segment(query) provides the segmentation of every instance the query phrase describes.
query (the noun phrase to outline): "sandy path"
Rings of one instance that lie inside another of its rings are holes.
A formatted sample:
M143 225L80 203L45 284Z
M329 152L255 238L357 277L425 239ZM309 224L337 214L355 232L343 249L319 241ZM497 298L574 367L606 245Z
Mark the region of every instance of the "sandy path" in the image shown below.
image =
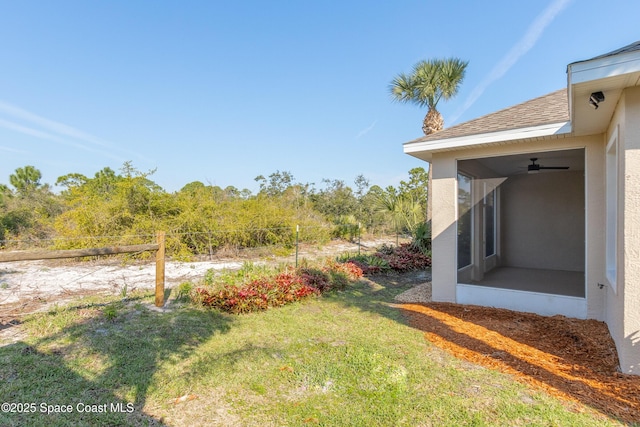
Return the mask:
M49 301L64 299L64 296L103 291L122 292L125 288L127 292L137 289L155 289L155 264L154 260L124 264L120 260L103 258L96 261L74 262L67 260L28 261L0 263L0 306L39 299ZM250 257L248 253L243 257L237 257L195 262L185 262L167 261L165 268L165 287L170 288L186 281L199 281L209 269L239 269L245 261L257 263L266 263L265 257ZM355 253L358 247L356 243L336 240L321 248L313 245L301 245L300 258L310 259L335 255L345 252ZM392 237L362 240L362 250L371 250L385 243L396 243ZM276 264L285 262L294 264L295 256L286 257L270 257L268 262Z
M13 303L26 299L39 298L50 298L56 295L91 291L110 290L119 292L126 288L128 292L135 289L153 289L155 285L155 264L152 260L143 264L122 265L119 261L112 262L60 263L56 264L49 261L23 261L0 264L0 305ZM167 262L165 268L165 287L171 287L189 280L200 280L208 269L238 269L243 263L238 261L217 261L213 262Z

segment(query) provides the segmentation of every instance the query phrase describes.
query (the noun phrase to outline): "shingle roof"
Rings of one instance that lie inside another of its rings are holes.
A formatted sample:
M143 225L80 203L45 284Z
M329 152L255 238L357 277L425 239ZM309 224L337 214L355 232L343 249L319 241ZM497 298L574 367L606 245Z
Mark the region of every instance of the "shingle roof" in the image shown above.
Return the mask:
M582 62L609 57L624 53L632 52L640 50L640 41L635 42L628 45L613 51L600 55L585 61L577 61Z
M502 110L447 128L435 133L409 142L409 143L447 139L471 135L488 133L535 126L553 123L559 123L569 121L567 89L562 89L551 93Z

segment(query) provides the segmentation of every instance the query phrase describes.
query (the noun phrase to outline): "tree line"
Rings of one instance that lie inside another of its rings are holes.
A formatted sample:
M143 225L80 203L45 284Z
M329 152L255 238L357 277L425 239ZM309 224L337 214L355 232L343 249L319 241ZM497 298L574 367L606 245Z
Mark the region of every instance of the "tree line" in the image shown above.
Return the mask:
M54 183L63 190L55 193L50 184L42 182L41 172L34 166L22 166L9 176L9 185L0 184L0 248L29 247L43 241L49 242L46 247L62 249L146 243L156 230L167 231L167 250L174 256L188 257L193 254L211 253L226 246L243 248L276 245L292 247L295 237L293 231L299 225L299 239L308 242L325 242L332 238L354 238L357 233L424 233L427 196L427 174L423 168L415 168L409 171L407 180L396 187L371 186L365 176L359 175L351 186L339 179L324 179L319 189L315 184L297 182L289 171L276 171L267 176L256 176L255 181L260 185L257 194L231 186L223 188L196 181L187 184L177 192L167 192L151 179L154 171L143 172L136 169L131 162L125 162L118 172L106 167L89 177L74 172L60 177Z

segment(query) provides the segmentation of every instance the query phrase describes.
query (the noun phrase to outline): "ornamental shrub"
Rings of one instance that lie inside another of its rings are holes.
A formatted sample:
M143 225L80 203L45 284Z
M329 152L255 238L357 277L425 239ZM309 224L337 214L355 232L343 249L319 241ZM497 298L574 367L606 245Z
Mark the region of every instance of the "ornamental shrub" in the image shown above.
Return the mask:
M202 285L194 290L194 301L204 306L235 314L247 313L280 306L312 296L316 296L333 289L344 289L351 281L363 276L362 270L352 263L344 263L330 262L320 268L302 267L297 269L289 268L279 272L269 272L265 269L259 269L260 275L256 277L256 271L246 266L239 272L221 277L227 277L232 280L225 284L219 284L220 277L213 278L211 274L206 275ZM250 279L246 282L238 284L237 279L243 274Z
M348 279L354 281L362 277L363 273L362 269L355 264L351 262L340 263L335 261L327 261L325 267L325 271L332 272L337 272L344 273Z
M297 273L300 277L303 282L308 285L314 287L320 291L320 292L324 292L330 289L332 284L330 275L326 272L320 269L305 267L297 269Z
M346 262L358 267L365 275L370 275L384 273L389 271L402 272L428 268L431 266L431 259L428 255L424 254L420 248L411 244L401 244L400 246L382 245L375 254L347 256L338 258L339 262Z
M393 252L389 254L379 252L375 254L387 261L392 270L399 272L403 272L427 268L431 266L431 258L423 253L419 248L407 243L408 244L402 244L394 248Z

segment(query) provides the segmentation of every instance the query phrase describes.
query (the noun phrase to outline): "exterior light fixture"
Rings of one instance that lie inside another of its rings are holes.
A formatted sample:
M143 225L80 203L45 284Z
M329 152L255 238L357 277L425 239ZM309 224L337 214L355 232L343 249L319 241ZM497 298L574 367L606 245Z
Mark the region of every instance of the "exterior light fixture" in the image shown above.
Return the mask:
M602 91L597 91L599 92L595 92L591 93L589 100L589 104L595 109L598 109L599 105L599 103L604 101L605 97Z

